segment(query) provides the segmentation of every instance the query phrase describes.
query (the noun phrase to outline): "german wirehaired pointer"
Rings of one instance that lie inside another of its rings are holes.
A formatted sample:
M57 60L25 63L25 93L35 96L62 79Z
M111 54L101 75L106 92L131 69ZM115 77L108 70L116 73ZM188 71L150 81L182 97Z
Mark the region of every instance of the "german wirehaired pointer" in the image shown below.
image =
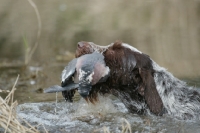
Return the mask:
M119 98L124 104L130 112L134 113L143 114L150 112L156 115L168 114L177 118L184 119L200 119L200 94L195 88L187 86L186 83L178 79L168 72L165 68L161 67L148 56L135 48L125 43L118 41L107 46L100 46L95 44L91 42L79 42L77 48L75 56L77 60L84 55L89 55L93 53L100 53L105 58L101 58L101 62L103 67L97 67L98 59L96 56L87 59L86 63L81 62L86 66L95 66L88 69L81 67L77 68L77 61L69 68L70 64L63 70L62 77L62 83L60 88L66 100L71 101L74 94L74 90L78 89L80 93L83 87L84 88L90 85L89 89L84 89L84 98L88 101L93 103L97 100L98 94L105 94L107 93L112 94ZM83 78L82 74L78 73L79 81L77 82L73 81L73 77L76 75L78 71L82 71L87 74L84 79L88 79L89 76L90 78L85 85L81 84ZM95 84L92 84L93 80L96 80L97 75L91 75L91 73L97 73L95 72L104 73L99 76L98 81L95 81ZM63 89L64 87L68 87L68 89ZM59 89L55 90L59 92ZM53 92L52 90L48 92ZM109 69L108 71L107 66Z

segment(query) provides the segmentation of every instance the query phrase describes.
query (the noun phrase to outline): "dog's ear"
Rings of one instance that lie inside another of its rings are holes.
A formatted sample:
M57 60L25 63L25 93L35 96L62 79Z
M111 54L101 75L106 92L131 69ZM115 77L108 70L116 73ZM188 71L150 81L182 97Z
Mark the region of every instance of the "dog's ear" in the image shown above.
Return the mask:
M163 107L163 103L160 97L156 88L156 86L153 76L153 72L149 70L144 70L146 69L139 68L139 73L142 79L142 84L138 91L141 95L143 95L148 106L151 112L157 115L162 115Z

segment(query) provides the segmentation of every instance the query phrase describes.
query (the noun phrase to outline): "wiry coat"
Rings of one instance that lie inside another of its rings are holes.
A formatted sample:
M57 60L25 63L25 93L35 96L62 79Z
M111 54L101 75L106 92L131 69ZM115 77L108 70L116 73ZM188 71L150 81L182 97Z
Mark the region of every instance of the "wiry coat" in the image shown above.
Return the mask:
M170 73L165 69L161 67L152 60L148 55L144 54L133 47L127 44L118 41L114 43L107 46L100 46L95 44L91 42L79 42L76 52L76 57L79 57L85 54L96 52L102 53L104 55L106 64L110 69L110 76L106 82L97 84L93 86L89 96L89 99L92 101L97 98L97 93L103 94L110 93L116 96L121 99L130 112L138 113L141 114L146 113L148 109L153 113L157 115L162 115L163 113L167 113L178 118L185 119L195 119L200 117L200 96L199 92L192 87L188 87L186 83L176 78Z

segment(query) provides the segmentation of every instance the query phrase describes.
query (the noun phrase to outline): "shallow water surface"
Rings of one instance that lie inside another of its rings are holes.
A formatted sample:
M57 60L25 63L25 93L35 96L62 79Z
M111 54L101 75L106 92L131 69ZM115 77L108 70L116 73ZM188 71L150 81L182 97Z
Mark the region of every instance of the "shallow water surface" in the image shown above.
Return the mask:
M17 66L13 67L12 66L6 67L0 67L0 89L3 90L11 90L17 77L17 75L19 75L19 79L17 83L16 88L17 88L15 92L14 99L18 101L18 103L36 102L40 102L49 101L55 100L55 94L45 94L43 93L43 89L55 84L60 84L60 74L63 68L64 68L64 64L57 64L54 66L50 66L42 67L38 66L36 67L32 66L26 67L22 65ZM7 93L0 93L0 95L4 98L6 97ZM58 98L61 98L61 94L58 94Z
M131 131L137 133L141 132L146 133L152 132L153 133L176 133L180 132L191 133L198 133L200 130L200 126L199 121L182 121L171 118L167 116L157 117L159 116L140 116L136 114L132 114L128 112L124 106L119 100L115 99L115 100L110 97L100 97L99 102L95 105L91 104L87 104L85 100L81 99L80 101L73 103L60 102L58 103L54 102L36 103L28 103L22 104L18 106L17 111L18 115L37 127L40 131L44 131L44 126L50 133L79 132L104 132L108 130L115 133L121 133L122 129L130 123Z

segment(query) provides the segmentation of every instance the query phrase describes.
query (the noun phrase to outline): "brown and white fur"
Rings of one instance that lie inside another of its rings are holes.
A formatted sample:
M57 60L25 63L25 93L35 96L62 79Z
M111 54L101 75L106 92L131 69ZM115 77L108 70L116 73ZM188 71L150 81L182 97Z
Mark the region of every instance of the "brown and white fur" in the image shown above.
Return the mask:
M76 53L76 57L79 57L85 54L96 52L101 53L105 58L106 65L110 68L110 76L106 82L97 84L93 86L89 98L91 101L97 97L97 93L103 94L110 93L118 97L125 105L130 112L142 114L147 113L150 109L150 112L157 115L168 114L176 117L182 119L200 119L200 93L194 88L188 86L185 82L180 80L175 77L163 67L161 67L147 55L133 47L119 41L118 41L107 46L100 46L95 44L91 42L79 42L77 48Z

